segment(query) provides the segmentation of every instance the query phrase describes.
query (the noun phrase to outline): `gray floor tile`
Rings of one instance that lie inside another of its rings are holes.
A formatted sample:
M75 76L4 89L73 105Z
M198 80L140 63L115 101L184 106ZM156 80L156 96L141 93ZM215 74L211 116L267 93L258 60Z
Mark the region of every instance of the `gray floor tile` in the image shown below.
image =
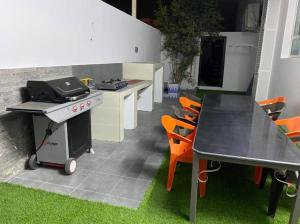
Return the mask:
M117 148L120 143L107 142L105 141L93 140L93 146L95 153L94 155L97 159L97 157L110 158L110 156Z
M138 160L123 160L108 159L107 161L102 164L103 165L99 167L97 172L105 173L106 174L110 174L114 175L123 176L132 165L133 163L133 161L135 162Z
M111 193L111 195L118 197L122 197L135 200L141 200L143 197L146 190L150 183L150 181L146 180L137 179L133 178L126 178L124 176Z
M158 171L160 167L160 164L156 163L145 163L141 171L139 176L137 177L140 179L152 180L152 178L154 178Z
M144 139L151 138L152 138L152 134L151 129L148 128L144 126L138 126L136 129L132 130L125 130L124 137L124 142L136 142Z
M94 175L95 173L95 171L94 170L84 169L79 168L76 170L76 174L78 175L82 175L87 176Z
M91 158L83 157L84 158L79 158L77 164L77 168L80 169L85 169L94 171L98 169L107 159L103 158L99 158L91 160Z
M103 194L101 194L89 191L81 190L77 189L71 193L70 196L81 199L97 202L104 202L105 195Z
M35 177L37 176L41 176L39 179L41 182L43 178L45 178L50 175L56 175L54 174L59 172L59 171L55 169L50 169L42 167L41 168L37 168L36 170L27 169L25 170L17 176L17 177L29 179L34 179L39 177Z
M155 144L155 149L157 153L162 153L169 152L169 144L167 139L167 135L166 134L163 136L163 140L159 141L156 141Z
M94 201L102 201L113 205L137 208L144 195L144 194L160 166L163 157L168 151L168 141L160 120L162 114L167 114L171 111L169 107L172 104L177 104L177 100L167 100L162 104L156 104L154 112L138 112L138 127L133 130L125 130L125 137L124 141L120 143L116 143L104 141L93 140L93 148L96 154L84 153L78 160L78 169L73 175L69 176L63 174L63 170L59 170L54 168L46 168L42 167L36 170L26 170L11 182L13 183L58 193L65 194L78 198ZM0 177L0 182L4 179Z
M100 159L106 159L110 158L110 155L116 150L120 143L110 142L97 140L93 139L92 141L94 153L85 153L78 159L80 160L81 158L88 159L91 161L94 161Z
M119 182L120 178L121 177L105 174L96 174L92 176L90 176L83 181L77 188L77 189L82 190L92 191L101 194L105 194L109 193L118 182Z
M37 188L43 183L41 182L32 180L17 178L13 178L15 179L12 179L9 183L20 185L27 187L33 188Z
M140 146L140 144L136 142L132 142L124 144L123 144L111 155L111 159L120 160L134 160L138 161L146 159L151 152L147 151L149 150L144 150L144 148Z
M163 155L165 154L161 153L153 153L152 155L148 156L145 162L146 163L152 164L156 164L161 165L163 159Z
M65 175L62 170L44 168L40 168L36 170L28 170L19 176L20 178L33 180L40 181L48 183L66 186L71 187L75 187L79 185L87 176L87 175L82 174L76 172L72 175Z
M126 169L126 173L125 171L123 175L125 177L138 178L141 174L142 170L144 166L145 160L137 161L133 161L129 160L128 163L130 164L127 170Z
M74 189L71 187L67 187L54 184L48 183L43 183L39 186L38 187L39 189L44 190L49 192L60 193L58 194L69 195Z
M130 208L137 209L139 205L139 201L137 200L128 199L126 198L116 197L108 195L104 198L104 202L109 204L117 206L126 207Z

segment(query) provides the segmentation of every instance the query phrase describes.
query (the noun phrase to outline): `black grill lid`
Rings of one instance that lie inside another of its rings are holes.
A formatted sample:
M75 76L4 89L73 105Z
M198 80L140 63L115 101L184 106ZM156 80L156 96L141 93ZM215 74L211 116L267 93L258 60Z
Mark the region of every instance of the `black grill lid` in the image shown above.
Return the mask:
M32 101L44 102L63 103L69 101L71 97L80 96L87 96L90 92L89 88L84 85L77 77L52 77L52 78L37 80L31 80L27 82L27 87Z

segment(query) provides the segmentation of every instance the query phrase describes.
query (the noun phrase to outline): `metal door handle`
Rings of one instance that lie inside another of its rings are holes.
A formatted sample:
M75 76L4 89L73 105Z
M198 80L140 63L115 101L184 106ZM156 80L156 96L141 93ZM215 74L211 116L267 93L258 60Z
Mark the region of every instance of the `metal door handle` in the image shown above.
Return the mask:
M91 93L87 91L86 92L82 94L77 96L67 97L65 98L69 101L76 101L82 99L86 97Z

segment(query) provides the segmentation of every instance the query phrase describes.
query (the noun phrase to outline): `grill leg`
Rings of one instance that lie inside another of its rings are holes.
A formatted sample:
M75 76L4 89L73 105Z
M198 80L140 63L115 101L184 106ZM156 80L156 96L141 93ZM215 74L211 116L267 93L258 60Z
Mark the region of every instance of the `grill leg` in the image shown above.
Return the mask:
M89 148L91 149L88 149L88 153L93 154L95 154L95 152L93 148Z

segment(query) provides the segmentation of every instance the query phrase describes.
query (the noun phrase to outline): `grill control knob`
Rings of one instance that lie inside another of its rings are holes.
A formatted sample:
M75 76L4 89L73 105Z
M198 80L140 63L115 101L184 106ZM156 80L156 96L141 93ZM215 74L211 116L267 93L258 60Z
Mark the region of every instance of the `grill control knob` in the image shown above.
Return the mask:
M80 105L80 109L83 110L85 105L83 104L85 103L81 103Z
M91 104L91 102L89 101L87 101L87 106L90 106Z
M74 107L73 105L72 111L75 112L76 112L78 108L77 108L76 104Z

